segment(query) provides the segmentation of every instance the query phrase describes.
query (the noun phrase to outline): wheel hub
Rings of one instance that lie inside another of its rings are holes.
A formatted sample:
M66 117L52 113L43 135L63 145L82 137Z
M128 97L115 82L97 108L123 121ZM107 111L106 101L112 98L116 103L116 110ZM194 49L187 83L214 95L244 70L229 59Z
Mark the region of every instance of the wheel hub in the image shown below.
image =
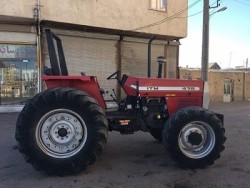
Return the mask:
M58 158L64 158L74 154L78 152L82 148L86 141L87 135L87 130L86 126L84 122L77 114L72 111L64 109L59 109L50 112L41 118L39 125L37 129L37 141L40 148L46 153L51 156Z
M77 133L77 128L80 129L79 122L74 122L77 124L73 124L69 118L65 120L61 119L59 119L63 117L57 116L57 119L52 120L50 125L49 123L49 127L47 123L46 131L50 132L49 133L48 138L51 138L51 141L55 142L53 143L60 146L65 145L70 145L73 140L73 139L77 138L76 135L80 133L78 131Z
M202 140L203 139L201 134L195 132L191 132L189 136L188 137L188 141L193 145L197 145L201 144Z
M202 145L203 145L206 139L206 129L203 128L203 127L193 124L189 124L189 125L183 128L181 134L181 143L184 149L185 148L189 149L193 149L196 151L202 149Z
M182 128L179 135L178 140L179 147L180 149L186 156L197 159L198 158L202 158L210 153L213 148L215 144L215 134L213 130L209 125L204 122L199 121L195 121L190 123L189 123Z
M67 136L67 132L68 133L66 129L65 128L61 128L58 130L58 134L60 137L64 137Z

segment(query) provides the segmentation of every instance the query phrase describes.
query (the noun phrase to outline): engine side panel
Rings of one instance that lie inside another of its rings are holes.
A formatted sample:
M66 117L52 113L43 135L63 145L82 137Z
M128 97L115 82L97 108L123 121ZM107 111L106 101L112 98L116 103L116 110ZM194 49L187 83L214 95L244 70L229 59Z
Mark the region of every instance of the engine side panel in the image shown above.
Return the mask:
M187 106L203 106L203 98L204 82L200 80L184 80L170 79L148 78L142 78L132 77L128 76L123 86L124 90L128 96L135 96L139 95L141 97L165 97L169 114L170 116L174 113L179 109L183 108Z

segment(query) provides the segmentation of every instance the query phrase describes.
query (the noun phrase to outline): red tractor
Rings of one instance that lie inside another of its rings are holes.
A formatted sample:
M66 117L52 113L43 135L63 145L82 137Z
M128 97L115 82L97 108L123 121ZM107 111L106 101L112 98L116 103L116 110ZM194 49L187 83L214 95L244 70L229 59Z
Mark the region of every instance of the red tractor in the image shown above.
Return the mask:
M65 175L77 173L85 169L89 164L93 164L101 154L107 141L108 131L118 131L122 134L129 134L139 131L149 132L153 137L162 142L173 160L183 167L194 168L204 167L212 164L220 157L220 153L224 150L224 143L226 139L224 135L225 131L223 127L223 115L208 111L209 95L207 82L199 80L182 80L161 78L162 61L160 61L158 78L134 77L124 74L120 80L119 71L111 75L106 79L116 79L126 94L126 98L120 101L114 99L118 105L112 109L107 109L103 96L104 92L100 87L95 76L88 76L84 74L77 76L68 76L67 68L60 38L49 30L45 30L50 58L51 68L45 67L43 78L48 89L38 94L27 103L18 117L15 136L18 143L19 151L24 154L26 161L30 163L37 169L42 170L50 174ZM53 45L55 40L57 45Z

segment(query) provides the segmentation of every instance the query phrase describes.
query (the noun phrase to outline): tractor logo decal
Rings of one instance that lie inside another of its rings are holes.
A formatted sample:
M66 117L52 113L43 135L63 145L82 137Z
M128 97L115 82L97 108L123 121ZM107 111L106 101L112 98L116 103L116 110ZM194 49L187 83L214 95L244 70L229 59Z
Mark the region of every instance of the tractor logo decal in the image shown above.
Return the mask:
M139 91L200 91L200 87L192 86L139 86ZM131 85L131 88L136 89L137 89L137 86L135 85Z

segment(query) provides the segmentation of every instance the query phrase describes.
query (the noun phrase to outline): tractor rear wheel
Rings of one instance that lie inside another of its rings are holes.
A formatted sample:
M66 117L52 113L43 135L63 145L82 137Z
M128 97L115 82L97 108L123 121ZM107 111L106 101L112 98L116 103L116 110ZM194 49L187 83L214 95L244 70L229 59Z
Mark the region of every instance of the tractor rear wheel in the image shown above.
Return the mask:
M88 95L82 91L70 88L53 88L37 95L26 104L19 116L16 125L16 139L18 142L20 152L24 154L26 161L30 163L38 170L43 170L49 174L62 175L74 174L83 170L90 164L94 163L97 157L101 155L104 146L107 140L107 121L102 109L96 101Z
M163 135L163 143L171 158L176 161L179 165L183 167L196 168L201 168L213 164L216 159L220 158L220 154L224 149L224 143L226 139L224 135L225 131L223 127L222 123L218 117L212 112L208 110L198 107L187 107L176 112L167 122L164 128Z

